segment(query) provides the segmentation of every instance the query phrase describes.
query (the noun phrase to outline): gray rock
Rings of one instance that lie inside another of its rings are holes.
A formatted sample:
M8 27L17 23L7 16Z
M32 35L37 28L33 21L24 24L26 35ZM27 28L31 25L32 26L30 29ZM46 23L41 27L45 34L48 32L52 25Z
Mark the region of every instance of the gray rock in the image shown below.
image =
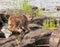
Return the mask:
M31 23L33 24L29 24L28 27L30 27L31 30L35 30L41 28L41 26L37 24Z
M58 29L59 30L54 30L51 35L51 37L49 41L49 43L50 47L59 47L60 45L60 30Z
M29 44L32 44L37 41L41 39L46 35L51 34L51 31L47 30L39 29L35 31L32 31L24 36L24 37L21 43L21 46L25 46Z
M6 28L2 28L1 30L5 35L6 39L7 38L13 33Z

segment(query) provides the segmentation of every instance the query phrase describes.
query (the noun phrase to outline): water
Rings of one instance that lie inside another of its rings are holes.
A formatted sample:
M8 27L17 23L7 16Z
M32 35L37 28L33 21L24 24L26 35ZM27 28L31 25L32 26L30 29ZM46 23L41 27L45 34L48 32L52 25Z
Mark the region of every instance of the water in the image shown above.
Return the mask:
M52 0L54 1L48 0L30 0L29 4L33 6L41 7L44 8L42 7L49 8L54 8L56 6L60 6L60 0ZM0 10L10 8L10 9L14 8L12 4L13 1L16 2L17 1L17 3L15 3L15 5L18 4L17 6L19 6L19 3L21 3L23 0L1 0L0 3ZM21 2L19 2L19 1L20 1ZM38 2L38 3L37 4L37 2Z

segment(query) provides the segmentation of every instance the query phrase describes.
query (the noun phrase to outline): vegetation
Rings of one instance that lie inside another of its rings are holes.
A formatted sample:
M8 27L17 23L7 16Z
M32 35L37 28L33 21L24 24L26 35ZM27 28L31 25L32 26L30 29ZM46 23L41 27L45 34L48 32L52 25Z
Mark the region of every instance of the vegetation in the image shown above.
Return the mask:
M36 11L36 16L42 16L42 11L39 7Z
M48 19L50 20L46 19L48 20L44 20L42 28L46 29L53 30L57 28L55 23L54 22L52 18Z
M60 20L60 19L58 19L57 21L57 25L59 28Z
M21 3L19 3L20 8L18 10L17 3L18 0L17 0L15 4L14 0L12 3L14 7L14 14L16 14L25 13L23 14L27 13L32 14L32 12L35 12L32 10L32 6L31 6L27 4L29 1L30 0L25 0ZM36 14L36 16L38 16L42 15L42 11L39 7L36 11L35 9L36 13L35 11ZM24 12L23 13L23 11L24 11ZM35 14L33 14L33 15L34 15Z
M30 0L24 0L21 4L21 9L24 10L25 10L29 13L33 12L32 11L32 7L27 4L29 1Z

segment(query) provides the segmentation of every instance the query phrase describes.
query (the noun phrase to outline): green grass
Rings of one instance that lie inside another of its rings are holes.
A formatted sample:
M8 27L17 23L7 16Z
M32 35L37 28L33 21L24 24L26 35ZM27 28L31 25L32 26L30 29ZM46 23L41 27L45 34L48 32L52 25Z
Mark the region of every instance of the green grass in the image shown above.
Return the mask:
M42 16L42 11L39 7L36 11L36 16Z
M42 28L46 29L53 30L57 28L53 20L54 19L49 18L51 19L44 20Z
M16 44L19 44L20 42L20 40L18 39L16 39Z
M27 4L29 0L24 0L21 4L21 9L24 10L25 10L29 13L33 12L32 11L31 5L30 7L28 4Z
M14 14L26 13L27 12L28 13L34 15L33 13L34 11L32 10L32 6L29 6L28 3L30 0L25 0L21 3L22 2L19 3L20 7L19 9L20 9L20 10L19 11L17 7L17 2L18 0L16 2L16 4L13 0L12 4L14 7ZM42 11L41 8L37 8L39 9L35 10L36 11L35 14L36 12L36 16L41 16L42 15ZM25 12L22 12L20 11L21 10L24 10Z

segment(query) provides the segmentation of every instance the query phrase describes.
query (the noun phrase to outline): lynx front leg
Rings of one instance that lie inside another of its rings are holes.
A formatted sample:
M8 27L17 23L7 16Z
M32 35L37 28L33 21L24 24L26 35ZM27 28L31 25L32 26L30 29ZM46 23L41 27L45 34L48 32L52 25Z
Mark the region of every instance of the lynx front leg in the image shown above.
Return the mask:
M23 30L19 28L19 30L16 25L11 25L7 27L9 28L8 29L13 32L19 32L19 33Z
M26 33L30 32L30 28L28 26L24 26L25 30L26 30L25 33Z
M18 28L14 25L15 26L11 29L15 32L17 32L21 33L22 29Z

